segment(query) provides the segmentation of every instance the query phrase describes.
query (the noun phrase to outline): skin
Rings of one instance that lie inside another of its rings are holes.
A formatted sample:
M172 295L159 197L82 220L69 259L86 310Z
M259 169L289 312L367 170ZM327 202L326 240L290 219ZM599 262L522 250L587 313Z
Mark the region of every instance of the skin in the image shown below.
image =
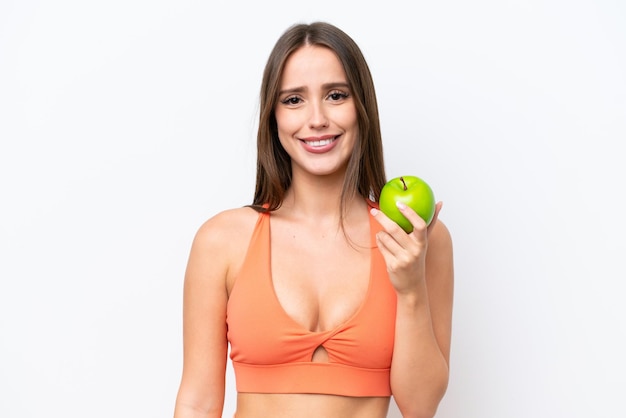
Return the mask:
M282 206L271 214L272 281L279 301L286 313L303 326L318 331L336 327L355 313L365 297L369 272L369 216L373 216L385 228L376 237L398 297L395 346L391 370L391 384L394 397L404 417L432 417L447 387L453 290L452 243L447 229L438 218L441 202L429 227L409 208L400 208L415 228L409 235L378 210L371 210L363 198L358 197L349 202L343 232L340 225L340 195L348 159L359 136L355 108L342 66L331 50L315 46L305 46L296 51L286 63L278 105L275 110L280 142L292 158L293 178ZM219 213L201 226L193 241L185 277L184 296L184 357L183 374L175 408L175 418L221 418L225 391L224 379L227 357L226 324L226 303L242 263L258 214L250 208L238 208ZM387 415L389 397L347 397L331 395L238 393L236 418L328 417L383 418ZM302 141L331 137L335 142L322 153ZM313 361L327 361L327 353L321 348L314 353Z

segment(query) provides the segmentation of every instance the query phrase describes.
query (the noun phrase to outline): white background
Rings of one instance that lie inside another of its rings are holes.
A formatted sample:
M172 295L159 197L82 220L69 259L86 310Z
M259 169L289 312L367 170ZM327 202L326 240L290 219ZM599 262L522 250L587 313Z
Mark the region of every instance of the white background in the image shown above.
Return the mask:
M182 355L181 325L182 279L191 240L198 226L217 211L250 203L253 191L258 87L266 57L278 36L292 23L324 19L341 27L359 43L371 66L379 97L388 177L410 173L427 179L444 205L441 218L452 231L455 247L456 286L450 387L437 416L443 418L626 417L625 307L623 303L625 214L623 144L626 139L626 3L620 0L497 0L418 2L315 1L150 1L146 0L74 1L0 0L0 417L171 417L180 376ZM230 368L224 417L233 415L235 395ZM389 417L400 417L393 407Z

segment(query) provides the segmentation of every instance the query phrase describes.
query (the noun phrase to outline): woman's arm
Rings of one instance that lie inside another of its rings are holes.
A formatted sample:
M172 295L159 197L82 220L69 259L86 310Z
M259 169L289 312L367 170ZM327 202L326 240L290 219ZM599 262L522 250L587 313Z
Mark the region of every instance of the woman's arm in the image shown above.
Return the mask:
M428 228L418 215L407 208L401 210L414 225L414 233L408 234L379 212L376 217L386 230L378 235L379 247L386 261L391 281L397 291L397 312L394 351L391 369L391 385L394 398L404 418L432 418L447 389L449 370L453 292L453 263L452 242L448 229L437 218L441 205L439 204L435 218Z
M174 418L221 418L223 409L225 388L225 373L227 357L226 312L227 299L226 280L228 269L228 259L224 244L228 239L218 219L213 218L205 223L198 231L193 242L185 274L183 302L183 373L176 401Z

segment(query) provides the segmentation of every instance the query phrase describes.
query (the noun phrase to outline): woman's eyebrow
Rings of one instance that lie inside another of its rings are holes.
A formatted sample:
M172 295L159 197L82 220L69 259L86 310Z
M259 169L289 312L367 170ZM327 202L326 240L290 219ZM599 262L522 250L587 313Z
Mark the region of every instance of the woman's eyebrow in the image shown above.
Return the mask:
M323 90L328 90L334 88L349 88L349 84L343 81L341 82L332 82L323 84L322 87ZM308 87L302 86L298 86L300 87L287 88L279 91L279 94L294 93L300 93L306 91Z

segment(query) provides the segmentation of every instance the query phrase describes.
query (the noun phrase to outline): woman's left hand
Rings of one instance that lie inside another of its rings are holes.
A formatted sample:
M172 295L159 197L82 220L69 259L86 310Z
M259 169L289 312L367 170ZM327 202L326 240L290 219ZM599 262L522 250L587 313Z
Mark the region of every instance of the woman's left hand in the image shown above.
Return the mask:
M442 207L442 203L438 202L435 209L435 213L428 227L425 222L415 211L403 204L398 205L400 212L410 221L414 228L412 232L407 234L402 228L378 209L372 209L371 213L383 228L383 231L379 231L376 236L377 245L385 261L391 282L398 294L408 294L416 292L425 279L425 262L428 243L428 236L437 221L438 215Z

